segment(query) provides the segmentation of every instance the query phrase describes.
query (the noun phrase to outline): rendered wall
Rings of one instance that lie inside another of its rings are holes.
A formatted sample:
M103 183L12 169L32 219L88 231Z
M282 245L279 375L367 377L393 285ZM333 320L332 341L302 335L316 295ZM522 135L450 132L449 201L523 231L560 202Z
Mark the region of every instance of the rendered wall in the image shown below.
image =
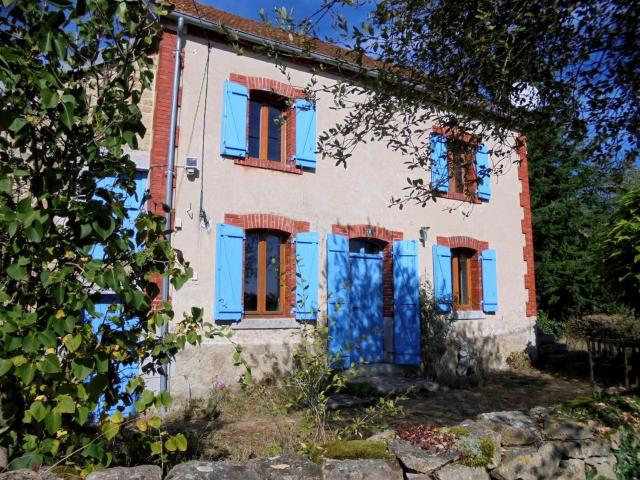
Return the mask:
M477 204L441 199L424 207L408 205L402 210L389 207L390 197L399 195L409 175L402 156L374 142L358 146L346 169L334 165L332 161L319 158L316 173L306 171L301 175L237 165L219 155L223 82L233 74L265 77L284 82L288 81L268 59L258 57L246 49L246 56L238 56L226 45L214 43L210 53L208 86L204 84L207 50L206 40L188 35L184 51L181 105L179 118L180 132L176 162L181 167L187 155L199 157L201 169L199 178L188 180L183 168L177 168L175 192L175 216L182 228L173 235L173 243L192 264L197 275L178 292L170 292L178 318L192 306L204 307L206 321L212 321L214 293L215 224L223 222L225 214L267 213L310 222L311 230L320 233L320 305L326 301L326 264L325 239L334 224L368 224L402 232L405 239L418 239L420 227L430 226L428 243L419 250L421 281L432 281L431 247L439 236L465 235L488 243L497 253L499 312L480 320L461 320L455 325L461 335L467 336L489 357L491 366L501 366L510 351L522 351L533 338L534 317L525 311L529 293L525 288L526 264L523 257L525 238L523 231L524 211L521 204L522 183L519 178L516 152L502 175L492 179L492 197L489 203ZM238 378L240 371L231 365L232 348L222 340L204 340L203 346L182 352L172 367L170 385L175 397L204 396L217 377L231 383ZM290 360L296 329L238 330L235 340L245 346L257 376L284 371ZM332 98L320 94L317 104L318 133L331 127L340 114L332 109ZM304 87L312 76L302 67L290 66L289 72L293 86ZM203 190L204 208L211 223L210 231L200 228L198 216L201 185ZM319 77L320 82L334 82L334 77Z

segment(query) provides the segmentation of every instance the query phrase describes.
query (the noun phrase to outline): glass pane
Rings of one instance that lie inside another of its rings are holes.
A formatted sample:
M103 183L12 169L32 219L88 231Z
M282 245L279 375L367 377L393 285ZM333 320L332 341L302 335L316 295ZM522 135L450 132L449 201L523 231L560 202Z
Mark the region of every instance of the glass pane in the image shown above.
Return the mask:
M461 154L456 153L453 157L453 173L454 187L454 191L460 193L464 192L464 169L465 171L463 158Z
M280 302L280 277L281 273L280 268L281 263L280 254L280 248L281 240L277 235L265 234L266 252L266 303L266 311L281 311Z
M245 249L244 286L244 305L245 311L257 311L258 307L257 299L258 291L258 256L259 234L254 232L250 232L246 234Z
M350 239L349 242L349 251L352 253L361 253L361 249L364 249L364 241L361 239Z
M459 257L459 287L460 291L459 298L459 305L469 305L468 283L468 279L469 259L465 254L461 253Z
M282 110L274 106L269 106L269 111L268 146L267 159L273 161L281 161L281 126L282 118L281 119Z
M260 152L260 112L262 104L254 100L250 100L249 119L249 150L248 154L250 157L259 158Z

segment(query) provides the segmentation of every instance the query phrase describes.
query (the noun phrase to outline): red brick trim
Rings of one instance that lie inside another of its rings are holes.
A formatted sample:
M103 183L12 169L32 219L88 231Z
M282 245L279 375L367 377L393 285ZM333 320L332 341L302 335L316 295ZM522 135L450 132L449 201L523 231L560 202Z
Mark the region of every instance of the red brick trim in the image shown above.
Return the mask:
M261 229L276 230L288 234L286 245L286 268L285 275L286 289L284 303L285 306L283 314L278 314L278 317L291 318L296 317L292 312L295 307L296 273L296 257L294 240L297 233L310 231L310 223L306 221L299 221L281 216L269 214L248 214L244 215L236 214L225 214L224 219L224 223L237 226L245 230L256 229Z
M296 134L296 120L295 109L291 106L285 110L286 121L284 126L285 130L285 149L283 162L277 162L251 157L234 159L234 164L297 174L302 174L302 169L297 166L295 162ZM251 96L251 91L265 91L282 97L290 101L296 99L305 97L304 90L292 86L282 82L263 77L255 77L243 75L235 73L231 73L229 79L246 86L249 90L249 96ZM247 124L247 133L249 128Z
M528 298L526 304L526 315L529 317L537 315L535 272L532 222L528 167L526 136L520 135L517 140L517 152L520 158L518 169L518 177L521 183L520 204L523 210L523 218L521 224L522 232L525 237L525 244L523 248L523 257L526 264L526 272L524 278L524 284L528 294Z
M472 257L472 261L470 266L471 280L471 306L456 306L457 310L461 311L482 310L482 268L480 260L481 252L489 247L489 242L477 240L471 237L463 236L446 237L438 236L436 239L436 244L448 247L452 249L461 248L471 249L475 252Z
M155 98L152 125L152 138L150 155L149 178L149 190L150 196L147 206L149 212L164 216L163 205L165 201L165 190L167 169L171 113L171 95L173 87L173 76L175 61L174 53L176 42L176 32L164 29L158 52L157 67L155 75ZM162 290L162 282L159 277L153 279L160 289L160 294L153 302L159 302Z
M352 225L346 225L334 224L331 232L353 238L370 238L382 241L386 243L383 253L383 264L382 268L383 284L383 315L386 317L393 317L394 313L393 296L394 283L393 282L393 258L392 254L393 242L403 239L403 233L399 231L393 231L384 228L366 224Z

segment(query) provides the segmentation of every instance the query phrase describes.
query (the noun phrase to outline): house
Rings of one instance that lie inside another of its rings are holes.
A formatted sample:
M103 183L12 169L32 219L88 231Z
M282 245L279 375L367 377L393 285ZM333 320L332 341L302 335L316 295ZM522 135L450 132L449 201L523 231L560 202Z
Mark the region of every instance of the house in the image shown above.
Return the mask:
M141 169L148 168L149 208L160 213L164 201L171 127L171 107L178 17L184 18L173 190L173 244L194 267L194 276L181 290L168 292L178 317L193 306L204 307L206 320L231 327L257 377L287 372L296 340L296 332L305 325L329 323L329 350L343 367L355 362L415 365L421 363L419 286L427 282L434 288L439 309L446 311L456 304L456 335L466 338L490 366L500 367L510 352L521 351L535 342L533 330L536 314L532 235L526 146L513 151L510 168L498 177L488 176L471 193L465 191L464 171L448 152L449 135L433 124L432 149L436 165L429 181L437 182L442 198L424 207L408 205L402 210L389 207L389 199L403 188L407 177L402 155L376 143L359 144L346 170L316 155L317 135L333 126L338 113L330 109L333 100L320 93L315 102L308 101L302 89L311 78L314 62L330 62L334 47L319 42L312 58L287 58L289 79L276 68L271 58L246 47L241 57L221 32L221 26L235 33L245 46L269 41L281 48L291 48L287 33L192 1L175 0L176 10L166 25L156 63L155 87L141 102L149 132L135 154ZM169 371L169 388L176 398L205 395L217 378L233 383L241 372L232 363L233 346L218 337L181 353ZM477 169L488 165L492 143L473 147ZM338 74L329 68L317 80L335 83ZM468 216L449 209L463 203Z

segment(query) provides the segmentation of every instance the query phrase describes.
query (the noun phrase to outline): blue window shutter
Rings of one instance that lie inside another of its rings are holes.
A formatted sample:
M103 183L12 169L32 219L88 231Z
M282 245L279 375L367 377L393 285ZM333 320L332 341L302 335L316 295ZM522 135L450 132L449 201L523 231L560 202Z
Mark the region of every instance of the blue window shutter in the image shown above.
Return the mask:
M449 167L447 143L446 136L439 134L432 134L430 138L431 162L431 185L433 190L445 193L449 191Z
M482 305L484 313L495 313L498 309L497 273L496 264L496 251L493 249L486 249L481 253L482 269L482 278L483 298Z
M243 228L224 224L218 224L216 232L216 265L214 311L214 319L224 321L240 321L243 313L242 300L243 264L243 251L245 234Z
M452 271L451 262L451 251L448 247L439 245L434 245L432 250L433 256L434 293L437 309L441 312L450 312L453 304Z
M245 157L247 153L247 123L248 91L247 87L238 83L230 81L225 81L224 85L223 100L223 112L221 138L221 154L226 156L235 157Z
M317 141L316 134L316 107L315 103L305 99L295 99L296 123L296 164L301 167L316 169L316 145Z
M479 198L488 201L491 196L491 183L489 169L490 169L489 156L489 151L486 145L482 144L478 149L476 155L476 162L477 174L479 181L477 192Z
M418 246L415 240L393 242L393 251L394 295L394 337L395 363L402 365L419 365L421 361L420 346L421 333L420 328L419 272L418 263Z
M297 234L295 239L296 253L296 307L295 314L297 320L308 321L317 319L318 307L318 250L319 237L317 232L303 232Z
M328 344L329 354L333 361L333 365L348 368L351 363L351 347L352 341L350 325L350 289L349 243L347 237L335 234L327 234L327 278L328 318L329 335Z

